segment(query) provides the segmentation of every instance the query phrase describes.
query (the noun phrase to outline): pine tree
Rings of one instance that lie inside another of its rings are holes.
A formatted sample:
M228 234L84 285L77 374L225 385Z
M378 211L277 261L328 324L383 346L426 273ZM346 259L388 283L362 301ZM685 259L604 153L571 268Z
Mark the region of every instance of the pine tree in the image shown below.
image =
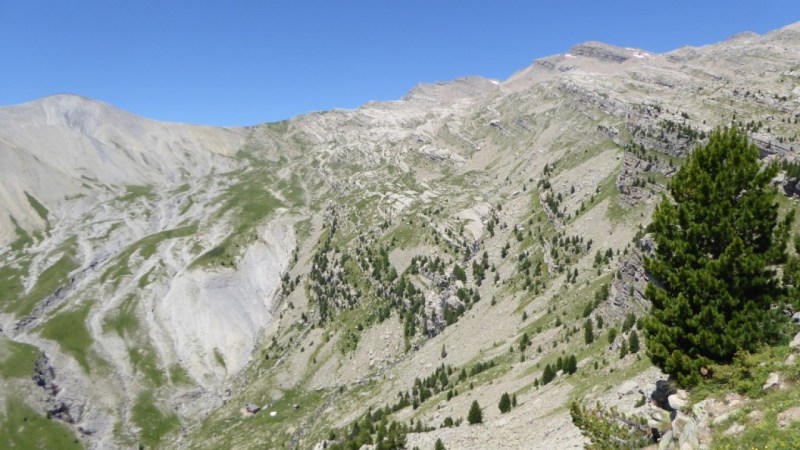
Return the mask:
M572 355L567 358L564 371L568 374L573 374L577 372L577 359L575 355Z
M541 381L542 386L543 385L547 384L550 382L555 378L556 374L556 373L548 363L544 368Z
M530 344L530 339L527 333L528 332L525 332L520 339L519 346L520 351L524 351Z
M464 282L466 282L466 273L463 268L456 264L453 269L453 277L457 280Z
M592 322L591 318L590 318L588 319L587 319L584 325L585 335L585 342L587 345L593 343L594 339L594 336Z
M435 446L435 450L446 450L446 448L440 438L436 440Z
M617 331L616 328L610 328L608 331L608 341L609 345L613 344L615 340L617 335Z
M691 385L698 381L701 368L713 362L729 362L738 350L754 351L759 344L776 342L781 336L782 308L773 308L781 299L782 291L772 266L783 261L792 215L779 220L775 190L768 185L778 170L775 165L764 168L760 165L758 148L748 142L745 134L734 127L715 130L710 136L708 144L695 150L669 184L672 200L664 198L655 211L650 229L656 244L655 255L644 263L653 280L647 285L646 296L653 304L644 325L648 355L654 364L676 378L680 385Z
M517 399L516 394L513 394L511 398L511 405L512 407L516 407L517 405Z
M637 353L639 350L640 344L638 335L635 329L630 333L628 343L629 351L632 353Z
M634 314L631 312L627 314L622 326L622 333L626 333L628 331L633 327L636 322L636 318Z
M468 413L467 420L470 425L479 424L483 422L482 417L482 412L477 400L472 402L470 409Z
M501 413L506 413L510 411L511 407L511 401L510 397L508 393L503 393L499 402L498 407Z

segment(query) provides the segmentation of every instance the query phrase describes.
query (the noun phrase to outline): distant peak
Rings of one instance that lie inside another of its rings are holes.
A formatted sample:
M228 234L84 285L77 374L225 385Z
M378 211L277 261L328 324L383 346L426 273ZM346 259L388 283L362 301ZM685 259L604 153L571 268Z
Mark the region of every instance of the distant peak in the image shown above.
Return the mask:
M446 102L464 98L479 97L496 88L499 83L495 80L475 76L473 77L464 77L446 82L422 83L411 89L404 99L407 100L419 100L441 102Z
M728 40L733 41L744 40L748 40L759 37L758 33L747 31L745 32L738 33L730 37Z
M65 93L53 95L16 105L2 108L5 117L31 124L65 127L86 134L92 134L96 128L109 121L116 120L128 122L139 120L137 116L126 112L104 102L78 95Z
M24 103L23 105L34 105L36 104L49 105L73 106L95 104L104 104L103 102L79 95L68 93L61 93L44 97Z
M640 58L650 56L650 53L640 49L630 48L623 48L600 42L590 41L572 47L566 54L570 56L581 56L591 58L602 61L616 63L622 63L632 58Z
M103 102L79 95L65 93L63 94L56 94L9 107L7 108L23 111L42 111L46 114L50 115L57 114L73 114L77 112L88 113L98 113L103 110L114 108Z
M76 94L70 93L60 93L43 97L39 101L76 101L97 102L97 100L92 99L88 97Z
M783 30L800 31L800 21L793 23L786 26L780 29Z

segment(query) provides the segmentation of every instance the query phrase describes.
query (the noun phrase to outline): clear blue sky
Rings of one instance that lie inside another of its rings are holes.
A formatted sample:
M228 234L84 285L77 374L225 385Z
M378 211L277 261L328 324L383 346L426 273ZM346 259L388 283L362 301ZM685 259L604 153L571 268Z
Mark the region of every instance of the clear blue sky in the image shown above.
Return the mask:
M596 1L348 0L293 1L115 0L0 0L0 105L16 104L56 93L73 93L106 101L127 110L155 119L219 125L246 125L281 120L301 113L334 108L353 108L368 101L398 99L419 82L446 80L469 74L504 79L539 57L563 52L576 43L592 40L662 52L684 45L704 45L746 30L762 33L800 20L800 0L725 1L681 0Z

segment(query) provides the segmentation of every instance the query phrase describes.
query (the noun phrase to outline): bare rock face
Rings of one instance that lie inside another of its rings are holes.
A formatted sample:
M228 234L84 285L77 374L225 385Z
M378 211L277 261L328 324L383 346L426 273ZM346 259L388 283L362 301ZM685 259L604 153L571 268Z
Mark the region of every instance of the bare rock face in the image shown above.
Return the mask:
M205 270L200 268L188 271L175 277L170 284L169 290L156 306L156 318L174 344L174 349L191 376L207 387L212 387L229 374L235 374L245 366L251 356L259 331L270 322L275 306L272 301L280 284L280 276L285 271L290 256L295 247L295 238L290 226L280 221L272 222L262 233L263 240L249 247L235 270Z
M35 362L33 379L37 386L44 390L46 397L46 414L48 418L54 418L70 424L73 424L80 421L82 417L83 404L75 403L74 400L61 398L59 395L61 390L55 381L56 376L55 369L51 366L46 354L42 353L40 357Z
M611 304L623 311L628 311L637 306L649 304L645 298L644 293L648 278L644 268L644 264L641 253L637 248L631 252L629 257L623 259L619 271L619 276L614 277L610 291Z

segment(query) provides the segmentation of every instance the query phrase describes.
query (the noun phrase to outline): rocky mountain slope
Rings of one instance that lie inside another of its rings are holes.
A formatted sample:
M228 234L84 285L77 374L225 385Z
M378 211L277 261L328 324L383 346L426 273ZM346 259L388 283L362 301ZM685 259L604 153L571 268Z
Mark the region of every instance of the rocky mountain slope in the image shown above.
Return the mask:
M450 448L580 448L585 440L570 420L568 406L572 399L600 400L662 421L659 410L641 399L662 375L647 362L642 350L625 354L644 310L643 227L680 160L715 126L740 122L767 158L793 160L800 146L800 23L764 35L742 34L722 43L659 54L589 42L536 62L502 82L474 77L415 87L403 100L308 115L251 128L220 129L153 122L87 99L62 95L0 110L0 389L5 439L53 446L205 448L320 448L342 442L369 410L384 417L411 447L432 448L439 438ZM483 407L483 426L462 423L474 399ZM516 406L503 415L495 405L503 393L514 394ZM573 375L564 364L572 356L577 364Z

